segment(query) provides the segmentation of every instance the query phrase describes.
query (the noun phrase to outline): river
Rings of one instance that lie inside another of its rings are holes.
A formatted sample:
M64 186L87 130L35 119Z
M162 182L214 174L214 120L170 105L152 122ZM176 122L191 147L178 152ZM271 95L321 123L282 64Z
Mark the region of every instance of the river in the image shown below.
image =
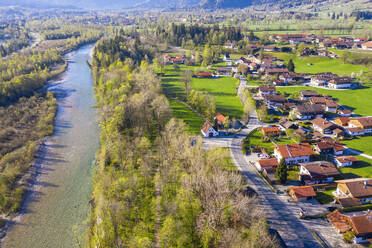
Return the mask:
M89 202L92 191L91 177L94 164L95 153L99 146L99 129L97 123L97 113L94 107L95 103L94 94L92 89L93 83L90 69L86 62L94 45L87 45L65 56L69 59L69 66L57 82L50 83L48 89L55 93L59 105L55 125L55 133L46 139L45 144L41 146L35 167L40 172L32 189L27 196L20 216L10 228L3 244L4 248L65 248L78 247L76 238L82 239L86 227L84 223L88 216L89 210Z

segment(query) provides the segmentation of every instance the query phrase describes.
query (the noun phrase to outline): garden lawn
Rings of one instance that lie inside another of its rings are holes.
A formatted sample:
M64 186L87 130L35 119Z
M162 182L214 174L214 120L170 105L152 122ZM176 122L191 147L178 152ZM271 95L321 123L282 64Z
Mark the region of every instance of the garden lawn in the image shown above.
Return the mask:
M198 115L192 111L187 107L185 105L178 101L173 99L169 99L170 107L172 108L174 116L179 119L183 120L186 123L187 127L187 132L190 134L196 134L200 133L201 128L204 122L204 120Z
M370 160L361 156L357 156L359 160L360 161L356 163L351 167L347 167L339 168L342 174L345 179L363 177L368 178L372 178L372 160Z
M337 189L333 188L325 191L317 191L316 194L316 199L319 203L323 204L327 204L333 201L334 197L332 193L333 192Z
M266 152L272 153L274 150L274 144L273 146L272 142L262 142L263 137L264 137L262 133L257 129L252 132L244 139L243 148L248 149L249 151L249 147L252 146L257 147L255 148L261 147L259 148L264 148L268 151Z
M192 85L191 83L191 88L203 92L207 92L211 95L216 99L216 111L222 113L227 116L234 117L238 119L242 118L243 112L243 107L236 93L236 89L239 83L237 79L230 77L221 77L219 78L209 78L205 79L199 78L193 78Z
M321 89L310 87L281 87L277 90L282 93L287 93L289 94L298 93L302 90L315 90L322 94L330 95L334 97L340 104L351 108L356 114L363 115L372 115L372 88L370 86L363 89L347 90L331 90Z
M364 153L368 155L372 156L372 136L367 136L363 137L356 137L351 140L343 140L342 143L343 144L347 146L347 147Z

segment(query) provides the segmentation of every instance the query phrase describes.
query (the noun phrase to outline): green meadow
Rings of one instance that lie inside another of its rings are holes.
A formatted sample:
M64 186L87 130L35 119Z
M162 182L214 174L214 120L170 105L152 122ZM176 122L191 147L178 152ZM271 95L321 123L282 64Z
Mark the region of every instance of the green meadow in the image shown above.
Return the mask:
M291 59L292 59L295 65L295 72L298 73L313 73L311 74L326 72L330 72L340 75L338 76L346 75L350 75L353 73L357 74L363 71L370 71L367 67L359 65L355 65L350 63L344 63L339 59L335 59L326 57L318 56L299 57L296 55L291 53L271 52L264 53L270 56L274 56L282 60L286 63Z
M243 107L239 99L236 94L236 89L238 85L238 80L231 77L221 77L219 78L207 78L205 79L193 78L191 85L191 88L200 91L207 92L215 98L216 102L216 111L235 118L240 119L243 114ZM178 71L172 66L166 66L166 73L164 77L162 77L162 83L163 91L168 98L168 99L175 98L185 99L184 83L182 81L182 71L188 69L192 71L199 69L199 67L180 65ZM181 119L185 119L184 118L180 115ZM173 104L171 104L172 109L173 108Z

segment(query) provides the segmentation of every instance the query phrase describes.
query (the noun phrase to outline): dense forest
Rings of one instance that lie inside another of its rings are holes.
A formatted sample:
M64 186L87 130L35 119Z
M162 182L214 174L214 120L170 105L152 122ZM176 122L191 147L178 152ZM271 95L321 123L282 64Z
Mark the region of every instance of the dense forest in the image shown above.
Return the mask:
M156 31L156 35L160 38L168 42L173 45L181 46L183 43L192 42L195 44L204 44L208 43L217 45L221 45L228 41L240 41L243 37L242 31L238 28L234 27L220 27L216 25L210 27L208 26L191 25L179 24L173 24L167 29L158 27Z
M4 24L0 25L0 57L4 57L9 55L17 51L30 45L30 43L32 39L32 37L27 31L24 24L20 23L12 23L8 24ZM2 43L1 45L1 41L3 41Z
M232 169L229 153L224 150L205 151L201 146L201 140L192 141L190 136L186 135L184 122L172 118L172 113L166 98L161 93L160 82L150 64L145 60L134 66L130 62L137 58L126 57L106 66L105 54L94 58L94 70L96 96L101 115L101 148L97 156L97 167L94 179L94 188L89 233L89 247L251 247L275 247L275 241L270 238L265 220L255 198L250 196L242 176ZM125 51L116 50L117 46L107 46L110 42L104 41L97 45L96 55L103 46L108 55L114 53L130 56L125 45L119 47ZM123 38L115 37L112 42Z

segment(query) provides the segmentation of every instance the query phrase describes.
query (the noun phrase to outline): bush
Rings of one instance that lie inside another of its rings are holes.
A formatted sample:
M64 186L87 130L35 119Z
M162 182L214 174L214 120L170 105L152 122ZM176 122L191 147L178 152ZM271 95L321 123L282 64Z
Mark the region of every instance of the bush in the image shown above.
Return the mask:
M353 243L354 233L351 231L349 231L345 233L344 232L343 237L345 242L350 244Z

